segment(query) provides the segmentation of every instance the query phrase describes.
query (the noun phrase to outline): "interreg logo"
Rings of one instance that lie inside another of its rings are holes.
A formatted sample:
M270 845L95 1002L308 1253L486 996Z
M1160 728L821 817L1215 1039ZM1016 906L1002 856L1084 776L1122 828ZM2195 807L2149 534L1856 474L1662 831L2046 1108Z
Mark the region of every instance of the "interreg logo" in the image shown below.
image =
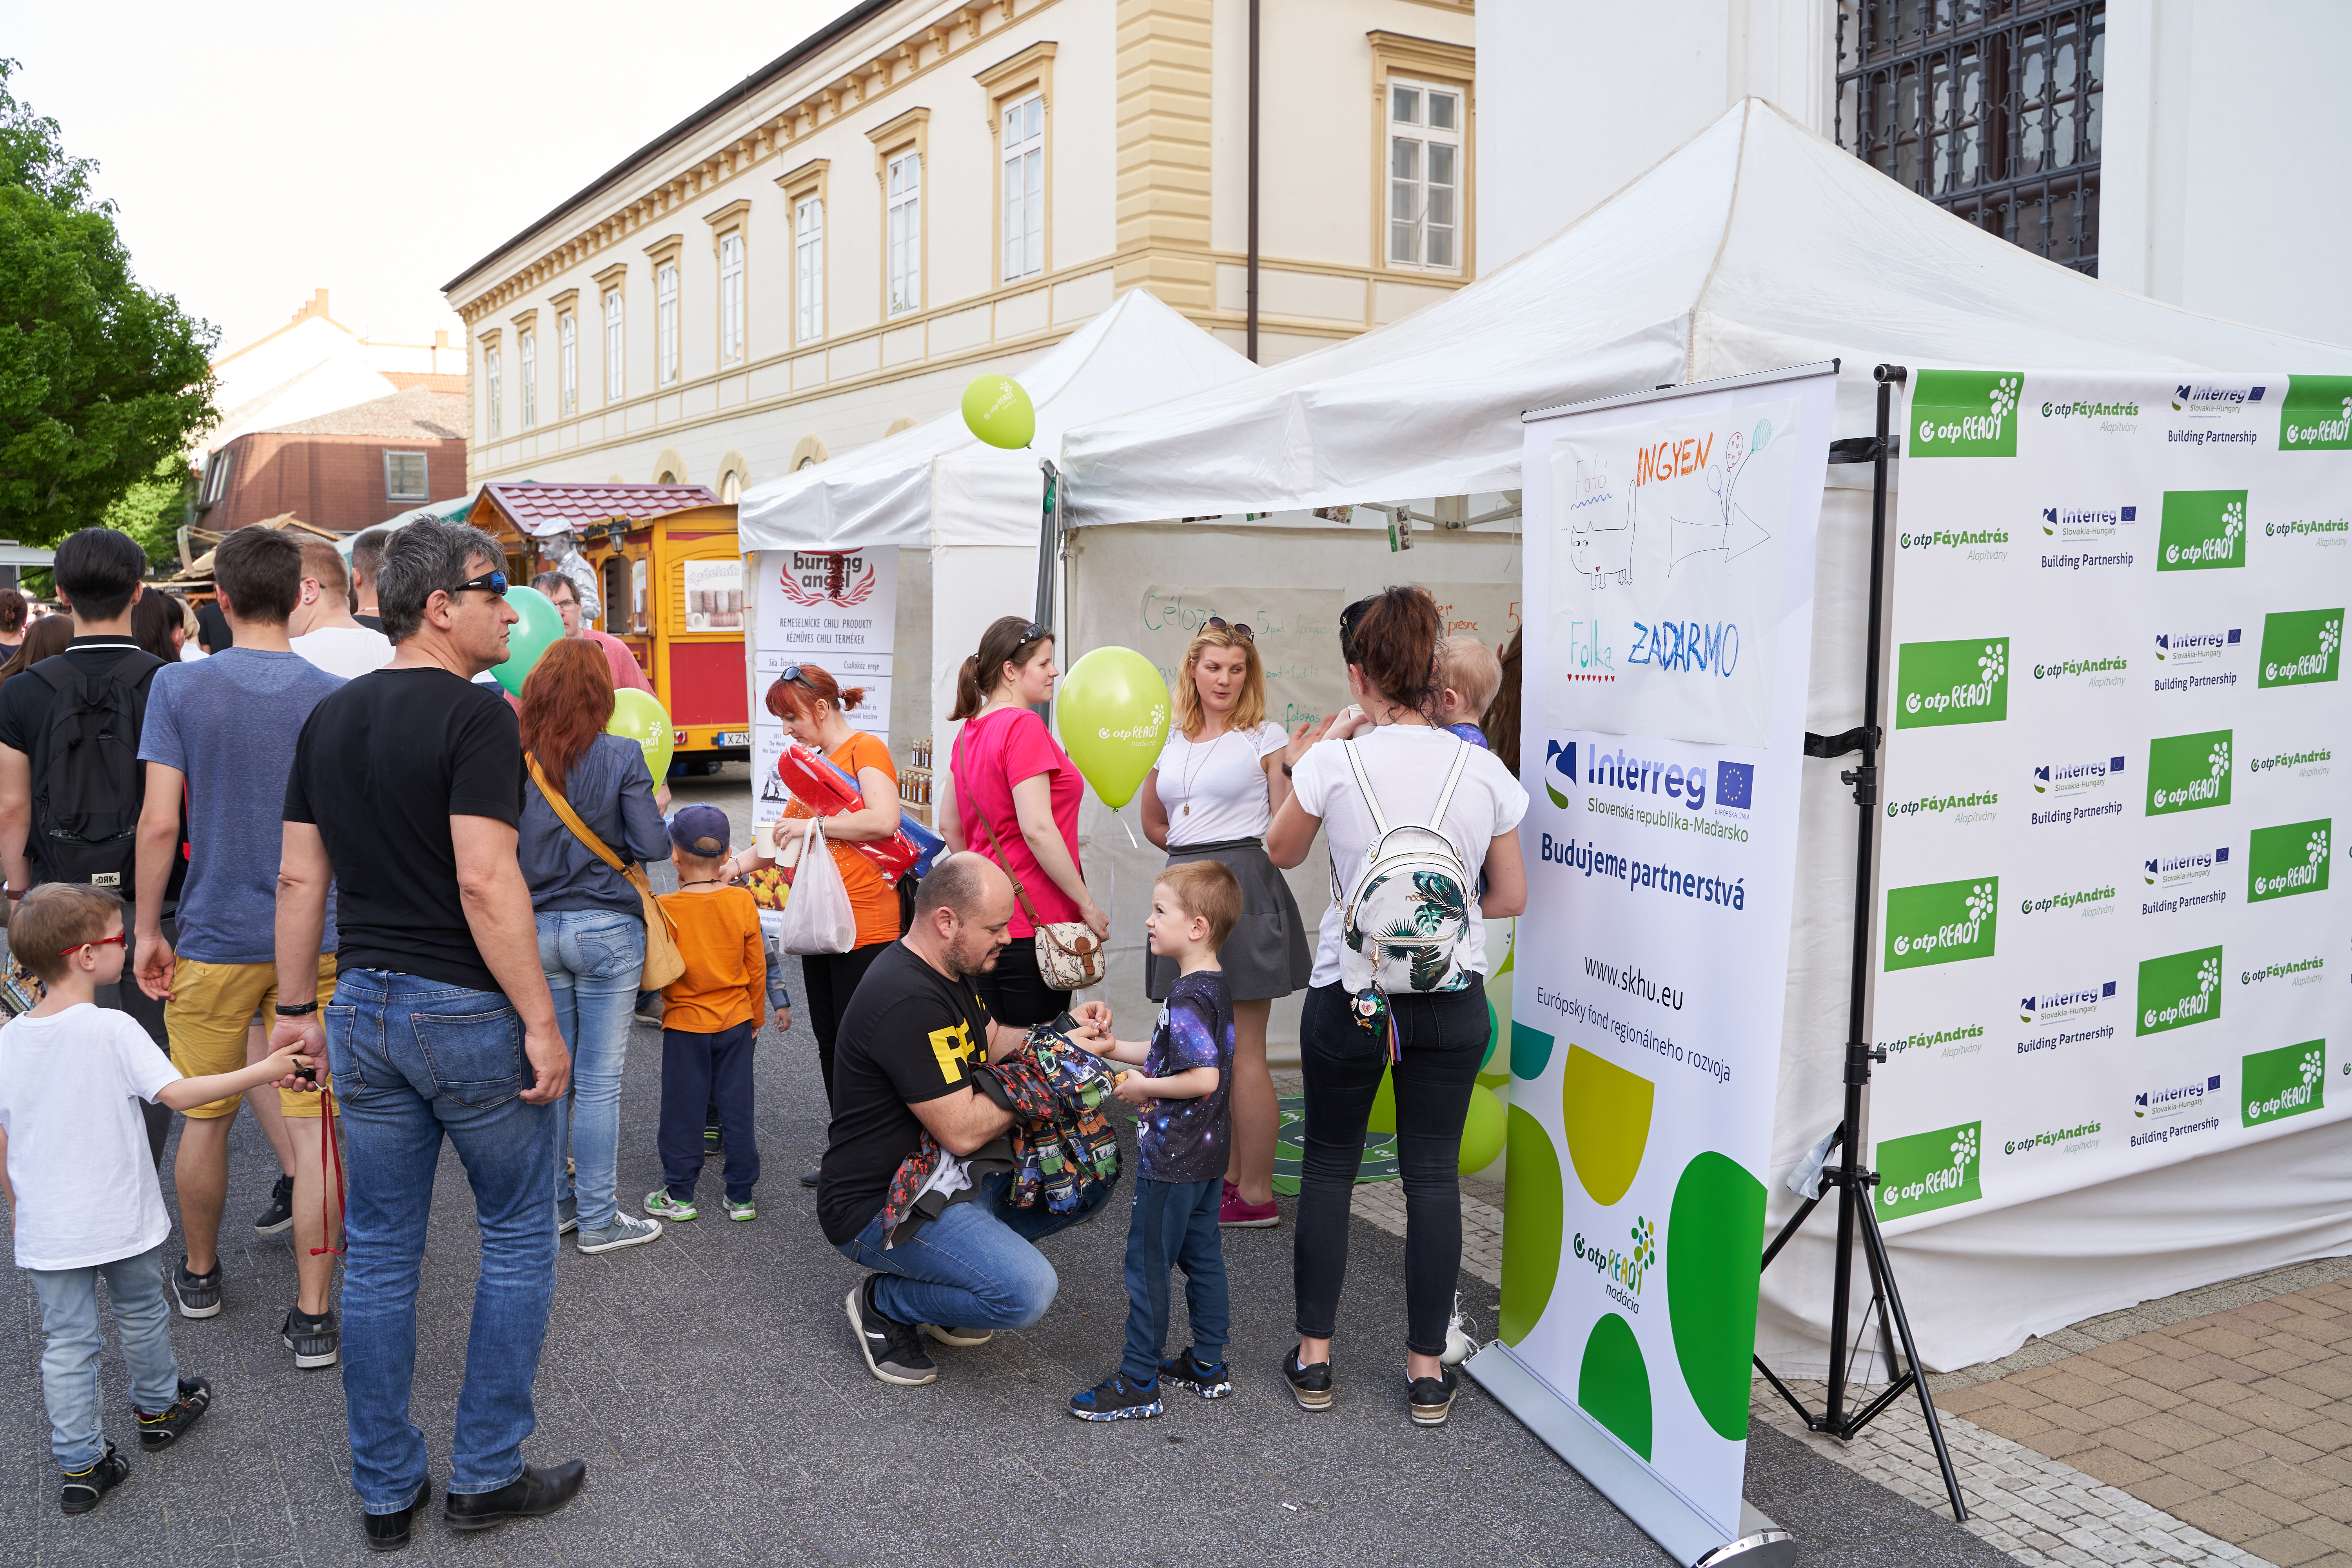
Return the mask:
M2147 1036L2211 1021L2221 1015L2222 947L2214 946L2145 961L2139 965L2136 1036Z
M2206 1095L2218 1092L2221 1086L2221 1076L2216 1074L2172 1087L2138 1092L2134 1095L2134 1114L2137 1119L2170 1116L2201 1106Z
M2191 384L2178 384L2171 401L2172 411L2191 416L2227 416L2243 413L2250 405L2261 404L2266 390L2265 386L2222 386Z
M2318 819L2253 830L2249 847L2249 901L2263 901L2327 889L2332 819Z
M2149 885L2171 886L2184 881L2200 880L2209 877L2215 867L2228 862L2231 854L2224 845L2209 851L2194 850L2167 854L2145 859L2143 863L2144 880Z
M1878 1216L1883 1222L1980 1198L1979 1180L1981 1121L1878 1142L1875 1152L1881 1184L1878 1195Z
M2016 413L2021 383L2020 373L1924 369L1917 372L1911 410L1915 435L1911 456L2015 457L2017 437Z
M2006 719L2006 680L2010 639L2005 637L1902 644L1898 655L1897 728L1907 728L2001 721Z
M2315 451L2352 449L2352 376L2292 376L2282 413L2280 449L2287 451Z
M2104 788L2110 775L2122 773L2126 767L2126 757L2112 755L2104 760L2088 760L2072 763L2053 763L2034 765L2032 769L2034 792L2039 795L2053 794L2062 795Z
M1696 813L1706 807L1712 777L1716 804L1724 808L1745 810L1751 805L1754 764L1725 761L1710 765L1704 762L1664 762L1639 757L1621 746L1612 752L1585 744L1548 741L1544 786L1554 805L1566 810L1570 801L1564 789L1589 785L1633 794L1662 796Z
M2273 613L2264 617L2258 685L2263 689L2336 680L2344 610L2333 609Z
M2245 489L2167 491L2164 496L2158 566L2158 572L2243 567L2246 558L2247 494Z
M2151 740L2150 745L2149 783L2146 813L2149 817L2230 805L2231 797L2232 731L2225 730Z
M1985 878L1888 889L1884 969L1890 971L1990 957L1995 951L1999 878Z
M2118 504L2114 506L2049 506L2042 509L2042 531L2046 536L2069 535L2107 536L2114 533L2118 524L2137 522L2137 506Z
M2249 1127L2323 1109L2326 1044L2323 1038L2244 1056L2242 1066L2242 1126Z
M2241 644L2242 628L2198 632L2170 632L2155 634L2155 658L2159 662L2195 662L2224 657L2229 647Z
M2040 994L2029 994L2020 1000L2020 1023L2053 1022L2095 1014L2101 1000L2116 997L2117 988L2116 982L2109 980Z

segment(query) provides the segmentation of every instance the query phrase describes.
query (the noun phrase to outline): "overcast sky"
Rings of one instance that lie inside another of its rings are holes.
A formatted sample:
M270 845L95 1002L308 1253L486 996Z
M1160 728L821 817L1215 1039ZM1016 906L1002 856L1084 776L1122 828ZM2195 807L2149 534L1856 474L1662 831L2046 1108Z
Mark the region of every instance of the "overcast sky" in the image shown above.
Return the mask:
M68 153L99 160L98 193L113 200L138 279L218 327L224 353L281 324L320 287L331 289L333 317L368 337L429 343L435 328L459 328L438 287L660 132L845 9L848 0L681 0L656 5L605 0L527 5L512 0L406 0L395 6L325 5L278 0L226 0L215 5L108 0L100 4L11 5L0 51L19 60L11 90L60 125Z

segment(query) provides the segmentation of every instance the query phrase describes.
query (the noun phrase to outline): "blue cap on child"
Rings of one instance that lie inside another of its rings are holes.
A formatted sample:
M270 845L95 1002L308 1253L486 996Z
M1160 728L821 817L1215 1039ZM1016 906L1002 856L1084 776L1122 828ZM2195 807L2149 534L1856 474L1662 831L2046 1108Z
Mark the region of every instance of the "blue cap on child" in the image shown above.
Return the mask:
M712 858L728 854L730 845L729 819L721 809L706 804L694 804L677 809L667 826L672 844L688 855Z

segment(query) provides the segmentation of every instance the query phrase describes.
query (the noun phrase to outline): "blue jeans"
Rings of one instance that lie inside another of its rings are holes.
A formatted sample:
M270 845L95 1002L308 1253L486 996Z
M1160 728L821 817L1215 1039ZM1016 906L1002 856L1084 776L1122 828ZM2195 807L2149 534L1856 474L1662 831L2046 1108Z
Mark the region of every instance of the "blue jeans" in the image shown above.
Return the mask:
M1202 1366L1214 1366L1223 1360L1230 1329L1227 1277L1222 1253L1219 1222L1223 1182L1221 1175L1191 1184L1137 1179L1126 1254L1125 1275L1129 1303L1121 1370L1130 1382L1148 1384L1158 1376L1170 1318L1171 1267L1182 1267L1187 1278L1186 1299L1196 1359Z
M142 1254L93 1266L60 1270L28 1269L40 1306L46 1347L40 1363L44 1398L52 1426L52 1451L62 1470L80 1473L104 1457L100 1368L100 1333L95 1282L103 1276L131 1377L132 1405L150 1413L166 1409L177 1400L179 1374L170 1339L170 1314L162 1274L163 1248L161 1245Z
M609 1230L615 1212L619 1100L636 988L645 960L645 922L635 914L601 910L540 911L536 920L541 963L551 994L562 1036L573 1061L570 1091L555 1107L554 1195L558 1205L575 1197L575 1185L564 1164L568 1145L576 1170L577 1216L582 1232Z
M361 968L341 973L333 1002L322 1010L349 1156L342 1363L354 1486L369 1513L393 1512L408 1505L428 1472L425 1436L409 1415L416 1348L416 1300L438 1155L445 1134L459 1153L473 1192L482 1246L463 1384L457 1406L450 1493L494 1491L522 1474L521 1445L536 1426L532 1391L552 1300L557 1237L548 1169L554 1157L555 1110L518 1098L532 1082L520 1018L503 995L393 972Z
M1032 1243L1089 1217L1102 1207L1113 1189L1111 1184L1092 1185L1071 1214L1001 1207L1011 1174L1002 1172L982 1179L971 1201L952 1204L908 1240L885 1249L879 1213L856 1238L836 1247L845 1258L878 1273L874 1300L884 1314L899 1322L1003 1329L1023 1329L1042 1318L1058 1292L1058 1276Z

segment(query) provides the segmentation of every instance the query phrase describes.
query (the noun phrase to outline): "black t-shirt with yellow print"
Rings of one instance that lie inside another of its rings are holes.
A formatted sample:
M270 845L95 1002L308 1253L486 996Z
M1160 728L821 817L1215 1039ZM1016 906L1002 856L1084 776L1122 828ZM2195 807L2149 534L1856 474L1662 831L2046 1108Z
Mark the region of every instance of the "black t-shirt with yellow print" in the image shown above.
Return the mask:
M919 1146L924 1127L909 1106L951 1093L970 1093L969 1070L984 1062L988 1011L968 981L948 979L898 941L868 967L841 1021L836 1039L832 1122L817 1194L818 1216L827 1240L837 1246L852 1240L879 1214L897 1169Z

